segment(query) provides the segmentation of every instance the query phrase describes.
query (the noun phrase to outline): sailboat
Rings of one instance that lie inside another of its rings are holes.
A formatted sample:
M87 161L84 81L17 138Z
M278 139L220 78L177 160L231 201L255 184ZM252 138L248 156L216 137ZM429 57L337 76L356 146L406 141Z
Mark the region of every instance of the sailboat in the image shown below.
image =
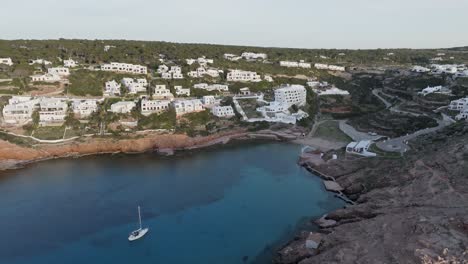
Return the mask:
M139 224L139 229L132 231L129 235L128 239L129 241L133 241L139 239L145 235L149 230L148 228L142 228L141 217L140 206L138 206Z

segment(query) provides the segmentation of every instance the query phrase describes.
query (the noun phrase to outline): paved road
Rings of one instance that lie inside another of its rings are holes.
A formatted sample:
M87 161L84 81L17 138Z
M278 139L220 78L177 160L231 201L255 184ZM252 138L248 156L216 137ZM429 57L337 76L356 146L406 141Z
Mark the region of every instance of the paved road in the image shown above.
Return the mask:
M379 93L382 92L382 89L378 88L380 89L373 89L372 91L373 95L380 99L385 105L387 109L391 107L392 105L392 103L388 102L385 98L381 97Z
M397 152L404 153L410 149L406 142L419 136L437 131L453 123L454 120L442 113L443 118L437 120L438 126L436 127L423 129L415 132L415 133L384 141L376 143L377 147L385 151L393 152Z
M394 105L381 96L380 94L384 94L382 90L383 89L377 88L379 89L373 89L372 91L373 95L380 99L385 105L388 110L394 113L400 114L411 115L417 117L421 116L421 114L410 112L402 110L399 109L399 105L404 102L405 102L403 99L399 98L396 99L400 100L401 103ZM397 97L389 95L385 94L388 96L393 97L391 98L395 98Z
M339 126L340 130L341 130L355 141L370 140L377 140L383 137L384 136L378 135L372 136L367 133L358 131L353 127L345 122L347 121L345 120L340 120L339 122Z

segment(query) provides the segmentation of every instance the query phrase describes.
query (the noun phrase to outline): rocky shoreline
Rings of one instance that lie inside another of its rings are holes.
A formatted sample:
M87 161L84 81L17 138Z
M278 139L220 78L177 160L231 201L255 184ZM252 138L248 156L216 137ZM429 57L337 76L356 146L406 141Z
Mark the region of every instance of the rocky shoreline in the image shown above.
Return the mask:
M303 231L278 251L275 263L293 264L330 263L468 263L468 124L456 124L435 133L422 136L410 142L412 150L400 159L390 158L381 158L363 159L338 153L339 159L321 159L318 154L300 158L300 164L333 177L339 185L344 187L343 193L357 204L330 213L314 221L320 228L318 234Z
M21 146L6 141L0 140L0 170L18 169L28 164L52 159L65 158L72 158L92 155L113 154L120 153L131 154L149 152L154 152L163 155L172 155L177 151L191 150L205 148L217 145L223 145L234 140L242 141L251 140L286 141L296 139L301 133L300 131L292 130L275 131L265 130L254 132L250 132L243 130L238 130L216 134L204 137L198 137L192 138L186 135L176 134L147 134L137 138L123 139L101 138L87 138L80 141L75 141L59 144L42 144L31 146Z

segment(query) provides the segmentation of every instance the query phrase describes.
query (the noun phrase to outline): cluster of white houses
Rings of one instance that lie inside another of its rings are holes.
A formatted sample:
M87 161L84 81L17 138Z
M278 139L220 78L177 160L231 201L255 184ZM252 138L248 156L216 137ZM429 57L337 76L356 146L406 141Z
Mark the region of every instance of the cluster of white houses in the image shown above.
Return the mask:
M420 73L442 74L449 74L454 75L460 77L468 77L468 70L466 66L467 65L459 64L461 65L455 64L432 64L428 67L425 67L417 65L412 67L410 71Z
M316 69L326 70L335 71L345 71L345 67L341 66L325 64L315 63L314 66Z
M205 76L209 76L214 78L219 77L219 74L224 72L223 71L216 68L205 68L204 66L200 66L194 71L192 71L188 72L188 76L194 78L201 78Z
M201 57L197 59L186 59L187 64L190 65L191 65L197 62L199 64L203 66L207 65L208 64L213 64L214 62L214 60L212 59L208 59L205 57Z
M260 82L262 77L255 72L239 70L231 70L227 75L227 81L236 82Z
M33 83L34 82L58 82L65 78L69 76L70 74L69 68L63 67L52 67L47 69L48 71L47 73L43 74L39 74L30 76Z
M464 119L468 121L468 97L467 97L452 101L451 102L449 105L449 110L453 111L457 111L460 113L454 117L456 120L460 120Z
M280 66L286 67L303 68L311 68L311 63L307 63L303 61L305 60L300 60L299 62L295 61L280 61Z
M104 71L108 71L120 73L142 74L147 74L147 67L145 66L130 64L124 63L112 62L109 64L105 64L101 65L101 70Z
M7 124L21 125L32 121L32 116L34 111L38 111L40 124L63 123L68 113L69 103L71 101L72 112L79 118L87 118L98 109L98 99L74 99L70 100L66 98L56 98L38 97L36 98L28 96L13 96L8 102L2 110L4 122Z
M169 67L165 65L160 65L157 70L158 73L162 75L160 76L164 79L183 79L184 77L182 73L182 70L180 66L171 66L170 70Z
M234 54L230 54L228 53L224 54L224 59L232 61L237 61L241 59L250 60L257 60L261 59L262 60L266 60L268 56L264 53L245 52L244 52L239 56Z

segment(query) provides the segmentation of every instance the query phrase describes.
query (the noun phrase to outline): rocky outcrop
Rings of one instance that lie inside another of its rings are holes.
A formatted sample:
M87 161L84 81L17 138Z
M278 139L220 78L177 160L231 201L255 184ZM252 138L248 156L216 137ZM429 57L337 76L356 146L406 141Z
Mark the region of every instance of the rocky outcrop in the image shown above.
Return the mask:
M375 158L371 159L341 159L319 164L307 164L322 172L334 177L339 184L345 188L344 192L356 200L358 204L330 213L318 223L327 234L314 254L295 263L307 264L318 263L468 263L468 124L459 123L436 133L423 136L411 142L412 151L400 159ZM456 260L460 262L437 262L438 258ZM278 260L287 258L283 255Z

